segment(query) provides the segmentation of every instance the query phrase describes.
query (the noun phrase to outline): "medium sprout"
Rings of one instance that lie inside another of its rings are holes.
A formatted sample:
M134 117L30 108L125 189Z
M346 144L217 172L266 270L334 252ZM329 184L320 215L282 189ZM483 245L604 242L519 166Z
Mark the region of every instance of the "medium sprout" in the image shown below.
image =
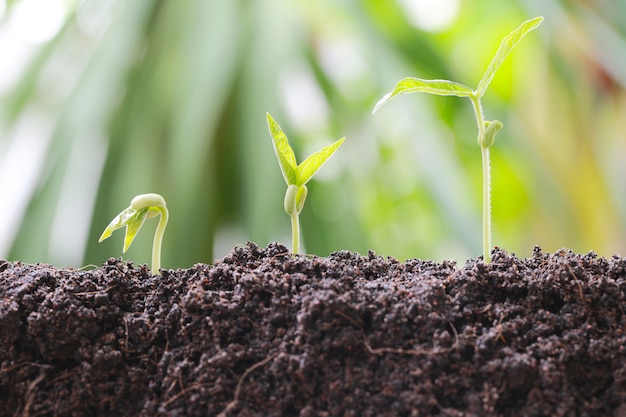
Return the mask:
M298 254L300 250L300 240L299 215L303 208L305 200L307 196L307 189L306 184L321 167L339 147L346 138L342 138L311 155L298 165L295 156L294 152L290 145L286 136L278 124L268 112L266 117L270 134L273 139L274 148L283 176L288 187L286 193L284 201L284 209L291 218L292 228L292 254Z

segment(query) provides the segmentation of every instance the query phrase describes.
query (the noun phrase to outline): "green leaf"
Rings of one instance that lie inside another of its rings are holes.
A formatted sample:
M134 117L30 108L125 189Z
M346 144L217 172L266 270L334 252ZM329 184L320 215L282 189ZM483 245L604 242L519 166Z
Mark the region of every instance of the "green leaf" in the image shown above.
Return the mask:
M286 136L278 124L268 112L266 115L268 127L273 140L274 148L284 179L288 185L295 184L296 182L296 169L297 165L295 155L290 145Z
M302 162L296 169L297 180L296 185L302 186L306 184L321 167L340 146L345 141L345 137L340 139L332 144L325 147L319 151L311 155Z
M504 38L501 43L497 52L489 65L480 82L477 90L479 97L482 97L488 86L492 80L497 70L502 63L521 39L528 33L536 28L543 21L543 17L537 17L523 23L516 29Z
M126 231L124 242L123 253L125 253L132 243L135 237L144 223L146 219L148 212L150 211L149 208L142 208L141 210L135 211L135 213L132 217L128 219L126 226L127 226Z
M409 77L401 80L397 83L392 91L384 96L376 104L373 111L374 114L379 108L396 95L408 93L419 92L445 96L453 96L466 97L473 93L472 89L462 84L447 80L427 80Z
M98 242L101 242L111 236L112 232L127 225L130 219L137 213L132 207L128 207L114 218L109 224L100 237Z
M127 208L115 217L110 223L100 237L99 242L101 242L111 236L112 232L123 227L126 227L126 231L123 250L124 254L127 251L151 210L147 207L137 210L136 211L132 206Z

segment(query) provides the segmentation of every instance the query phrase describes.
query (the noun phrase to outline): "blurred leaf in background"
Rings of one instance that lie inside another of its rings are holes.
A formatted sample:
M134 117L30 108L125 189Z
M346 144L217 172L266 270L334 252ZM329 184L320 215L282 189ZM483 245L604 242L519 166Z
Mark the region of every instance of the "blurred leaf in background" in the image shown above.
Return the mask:
M487 113L505 124L492 151L494 244L526 257L536 244L551 252L563 246L582 252L593 250L605 256L626 251L626 4L617 2L515 0L510 2L443 0L339 0L191 0L184 2L157 0L0 0L0 258L65 265L100 264L110 256L121 256L115 236L98 246L98 233L135 194L154 192L165 196L171 216L163 247L164 268L186 267L223 256L235 245L251 239L262 246L273 240L288 242L290 225L282 210L283 183L264 124L266 111L283 121L297 154L308 154L340 136L350 138L308 188L317 197L301 212L305 251L324 256L335 250L368 251L399 258L466 259L481 254L481 169L471 105L459 100L412 96L395 101L371 117L372 106L400 77L453 79L468 85L476 85L503 37L527 18L543 15L546 21L502 65L483 101ZM124 256L139 263L149 263L151 234L146 232Z

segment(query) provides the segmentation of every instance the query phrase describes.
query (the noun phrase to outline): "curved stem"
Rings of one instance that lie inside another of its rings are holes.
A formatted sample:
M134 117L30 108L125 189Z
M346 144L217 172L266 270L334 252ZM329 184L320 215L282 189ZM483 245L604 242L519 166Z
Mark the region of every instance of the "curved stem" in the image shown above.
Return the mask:
M156 207L160 213L160 217L159 222L156 229L153 242L152 261L152 275L160 275L161 259L161 251L162 241L165 229L167 225L169 215L166 207Z
M299 254L300 250L300 238L299 233L300 235L299 224L299 214L290 214L292 227L292 254Z

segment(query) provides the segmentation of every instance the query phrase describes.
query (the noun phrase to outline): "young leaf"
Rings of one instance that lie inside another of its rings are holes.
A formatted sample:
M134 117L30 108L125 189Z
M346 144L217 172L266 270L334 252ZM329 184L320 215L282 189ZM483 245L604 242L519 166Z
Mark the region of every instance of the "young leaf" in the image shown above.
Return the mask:
M417 92L421 92L445 96L453 96L466 97L473 93L472 89L462 84L447 80L427 80L410 77L401 80L397 83L392 91L384 96L376 104L373 111L374 114L379 108L396 95Z
M143 208L143 209L136 211L134 216L127 222L127 225L124 242L123 253L125 253L132 243L134 239L144 223L147 217L148 213L148 208Z
M111 236L113 232L118 229L126 226L132 217L136 215L136 211L132 207L128 207L115 217L109 224L103 232L99 239L99 243Z
M492 80L497 70L502 63L521 39L528 33L536 28L543 21L543 17L537 17L523 23L516 29L503 39L494 57L488 67L481 80L477 89L478 95L481 98Z
M297 165L295 155L290 145L286 136L278 124L269 113L266 113L267 122L270 133L273 139L274 149L277 156L282 173L287 184L290 185L296 183L296 169Z
M126 227L126 230L123 249L123 253L125 253L132 243L134 239L147 217L148 212L148 208L137 210L130 206L113 219L99 238L99 243L111 236L112 232L122 227Z
M302 186L306 184L321 167L339 147L344 142L345 137L323 148L319 151L311 155L302 162L296 169L297 185Z

